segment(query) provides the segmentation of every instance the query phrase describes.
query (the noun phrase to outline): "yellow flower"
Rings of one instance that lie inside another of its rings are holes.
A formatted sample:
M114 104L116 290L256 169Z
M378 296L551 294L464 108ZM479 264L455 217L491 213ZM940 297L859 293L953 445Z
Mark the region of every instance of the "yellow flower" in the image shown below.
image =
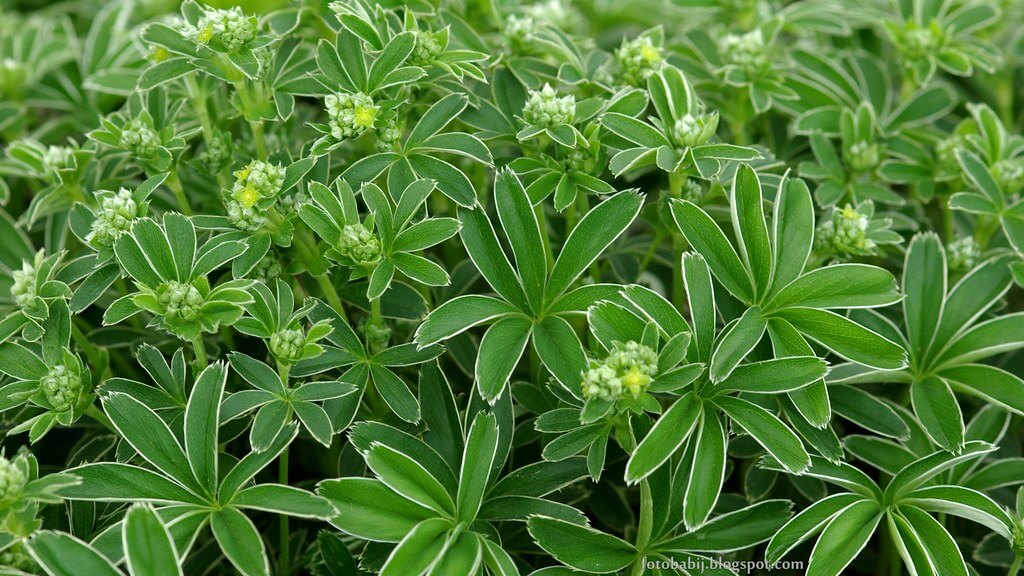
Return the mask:
M377 107L373 106L374 107L356 106L354 113L354 122L356 126L364 128L369 128L373 126L377 112Z

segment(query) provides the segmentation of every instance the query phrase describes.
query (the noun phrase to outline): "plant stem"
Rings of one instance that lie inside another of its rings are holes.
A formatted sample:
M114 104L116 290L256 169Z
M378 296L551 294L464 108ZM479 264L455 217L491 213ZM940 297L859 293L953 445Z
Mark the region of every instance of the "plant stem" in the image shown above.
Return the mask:
M94 405L91 405L85 409L84 414L89 416L101 424L111 432L118 435L119 433L107 415L101 411Z
M283 514L279 516L279 551L278 549L279 576L288 576L290 573L290 534L289 519L287 515ZM289 485L289 449L287 446L279 457L278 476L278 482L282 485Z
M208 360L203 337L201 334L192 341L192 345L194 350L196 363L199 370L205 369L208 364Z
M1010 568L1007 576L1016 576L1018 573L1024 560L1024 555L1017 554L1013 563Z
M188 216L192 216L192 211L182 184L178 176L176 168L172 167L166 180L167 185L173 192L184 215Z
M213 135L212 124L206 102L206 95L197 81L195 73L190 73L185 76L186 85L191 98L196 113L202 127L205 141L209 144L213 139Z
M318 286L324 294L328 303L342 318L347 320L347 316L340 298L333 284L327 275L321 275L315 277Z

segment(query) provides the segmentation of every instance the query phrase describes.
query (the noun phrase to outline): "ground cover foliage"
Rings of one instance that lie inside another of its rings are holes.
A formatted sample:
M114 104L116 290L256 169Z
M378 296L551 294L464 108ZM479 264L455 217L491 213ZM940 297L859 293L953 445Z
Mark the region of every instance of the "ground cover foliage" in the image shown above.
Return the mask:
M919 575L1017 574L1024 556L1024 379L1024 270L1023 5L1015 0L580 0L274 1L208 4L167 0L2 1L0 5L0 403L0 573L16 575L540 576L780 573Z

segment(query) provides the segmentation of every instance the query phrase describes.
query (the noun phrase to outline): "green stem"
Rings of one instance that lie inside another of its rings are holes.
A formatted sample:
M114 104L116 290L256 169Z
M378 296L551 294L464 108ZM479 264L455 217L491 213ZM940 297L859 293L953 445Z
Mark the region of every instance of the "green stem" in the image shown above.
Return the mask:
M190 205L182 184L179 178L176 168L172 168L169 173L167 179L165 181L174 194L183 214L187 216L192 216L192 211Z
M279 551L278 549L279 576L288 576L290 572L290 536L289 517L283 514L279 516ZM279 457L278 476L278 482L282 485L288 485L289 481L289 449L287 446Z
M315 277L316 282L323 293L328 303L342 318L347 320L347 316L341 300L333 284L327 275L321 275Z
M190 73L185 76L186 84L189 93L196 113L202 127L205 141L209 144L213 139L213 133L212 124L206 102L206 95L197 81L195 73Z
M1024 560L1024 555L1017 554L1013 563L1011 566L1007 576L1016 576L1018 573Z
M205 343L201 334L192 341L193 351L194 349L196 363L199 370L205 369L208 364L207 351L206 353Z
M112 422L106 414L101 411L94 405L91 405L85 409L84 414L89 416L101 424L111 432L115 434L119 434Z

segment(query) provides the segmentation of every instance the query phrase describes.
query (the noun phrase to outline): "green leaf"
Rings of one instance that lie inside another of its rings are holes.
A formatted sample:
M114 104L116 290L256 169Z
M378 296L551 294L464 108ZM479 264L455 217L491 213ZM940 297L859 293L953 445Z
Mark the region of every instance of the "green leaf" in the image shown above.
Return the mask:
M548 302L553 302L569 288L572 284L633 222L643 205L644 196L634 190L627 190L615 194L591 209L577 224L569 234L555 262L549 278L546 293Z
M227 375L227 366L221 362L209 366L199 375L193 388L185 412L184 431L186 455L193 472L200 485L204 487L210 495L214 494L218 480L219 413Z
M497 236L490 221L481 209L459 209L459 219L462 225L460 236L471 260L493 289L506 300L524 312L529 311L530 307L522 285L508 258L498 242Z
M719 382L726 379L761 339L767 327L767 321L761 315L760 307L754 306L745 310L741 317L727 326L720 337L711 355L709 367L709 376L713 382Z
M931 560L933 565L939 568L944 576L966 576L969 571L957 544L947 530L936 520L926 513L912 506L900 506L898 511L904 516L920 537L920 541Z
M505 168L497 174L494 186L495 203L502 228L509 240L516 263L516 267L532 309L535 313L540 312L543 302L545 284L547 280L547 264L541 230L531 202L517 176L511 169Z
M479 412L471 425L466 441L465 449L460 470L459 485L457 497L457 519L462 522L472 523L475 519L487 489L498 446L498 432L495 416L484 412Z
M578 336L569 323L563 318L556 316L548 316L533 326L533 344L542 362L563 387L573 392L577 391L582 378L582 371L588 366L585 352Z
M429 508L444 516L454 515L456 510L452 497L435 477L413 459L406 455L382 444L374 444L365 456L367 464L370 468L388 487L416 503Z
M734 296L744 302L751 303L754 298L754 292L748 272L722 230L701 208L686 200L672 200L671 209L674 220L689 244L704 258L716 279Z
M26 380L30 381L37 380L49 372L49 367L37 356L21 345L13 342L5 342L0 345L0 372L21 380Z
M933 376L929 376L921 380L915 380L911 385L910 393L914 411L930 438L940 446L957 453L964 442L964 425L961 410L948 383L941 379Z
M773 535L767 546L765 553L765 560L773 563L779 561L800 544L820 533L833 517L852 504L864 500L860 495L848 493L837 493L829 496L810 505L790 520Z
M827 372L827 364L821 359L811 356L792 356L739 365L716 389L723 392L732 391L759 393L769 393L788 392L799 389L823 378Z
M37 532L26 543L28 550L36 561L52 576L78 576L84 574L99 576L121 576L118 571L102 554L85 542L68 534L47 530Z
M262 537L250 519L234 508L223 508L210 513L210 525L214 536L219 546L233 566L246 576L270 576L270 567Z
M324 519L331 518L335 513L335 509L326 499L296 487L277 484L260 484L238 491L231 500L231 505L240 508L259 510L285 515L307 518L319 518Z
M578 570L599 574L616 572L626 567L636 559L637 551L633 545L613 536L588 527L553 518L537 516L530 519L528 525L529 533L540 547L560 562Z
M788 520L791 514L791 503L786 500L767 500L721 515L697 529L655 545L658 550L708 552L722 554L751 547L767 540Z
M433 310L416 330L415 339L420 346L427 346L455 336L474 326L512 314L518 313L520 309L503 300L484 295L468 294L449 300Z
M488 329L481 340L475 366L475 376L478 389L482 397L493 405L503 392L513 371L521 358L531 334L533 324L529 320L519 317L510 317L499 320Z
M667 461L683 444L697 425L703 410L702 404L691 391L682 396L662 415L644 438L638 444L627 463L625 477L627 482L636 483L651 474Z
M191 488L196 486L196 478L190 466L185 452L165 422L153 411L137 400L123 393L112 393L103 399L104 410L121 436L146 460L158 469L184 486Z
M726 396L719 396L711 400L736 423L740 425L746 432L791 472L798 474L804 471L810 464L809 457L797 435L772 413L754 403L738 398Z
M739 241L740 253L753 281L754 294L755 298L761 298L770 292L774 269L774 262L763 210L763 203L761 185L756 173L748 164L741 164L733 181L730 197L731 214L735 233Z
M901 346L866 328L844 317L829 311L809 308L788 308L773 315L786 319L802 334L824 346L845 359L878 369L889 370L899 369L906 366L906 353Z
M882 516L877 503L869 501L857 501L836 514L824 529L810 556L807 571L808 576L838 576L863 549L874 532Z
M802 273L812 248L814 232L814 214L813 203L807 185L801 180L790 179L780 186L774 208L772 238L775 259L773 291L783 288Z
M178 562L178 555L171 535L164 523L152 507L145 505L135 505L126 512L122 534L127 566L132 576L147 576L155 574L167 575L184 574Z
M948 368L940 372L939 376L949 384L953 390L977 396L989 403L1001 406L1019 414L1024 414L1024 380L1013 374L997 367L979 364L968 364L960 366Z
M683 500L683 517L687 531L694 531L706 522L719 498L726 472L726 455L727 441L722 423L715 411L706 410L702 412L701 422L694 443L693 457Z
M911 356L915 359L923 359L935 336L941 318L946 296L946 280L947 276L945 252L937 236L933 234L915 236L908 249L903 276L903 287L905 294L903 305Z
M63 488L60 494L71 499L106 502L149 502L173 504L182 502L200 504L204 502L199 496L172 480L147 469L127 464L102 462L84 465L70 469L68 473L78 476L81 480L80 484Z
M895 279L891 273L875 266L848 263L828 266L811 271L801 276L775 294L767 306L771 309L780 309L795 306L813 308L853 308L884 306L900 301Z
M610 112L601 117L601 125L615 134L639 146L650 148L656 148L672 145L663 134L648 124L626 115L614 112Z
M448 541L448 531L453 527L449 521L438 518L433 518L422 521L418 524L406 535L392 552L381 569L380 576L405 576L413 574L422 574L432 566L438 559Z
M331 500L338 512L330 521L334 526L347 533L362 539L389 542L398 542L420 522L426 519L435 517L435 512L399 495L379 480L367 478L340 478L320 482L317 493Z

